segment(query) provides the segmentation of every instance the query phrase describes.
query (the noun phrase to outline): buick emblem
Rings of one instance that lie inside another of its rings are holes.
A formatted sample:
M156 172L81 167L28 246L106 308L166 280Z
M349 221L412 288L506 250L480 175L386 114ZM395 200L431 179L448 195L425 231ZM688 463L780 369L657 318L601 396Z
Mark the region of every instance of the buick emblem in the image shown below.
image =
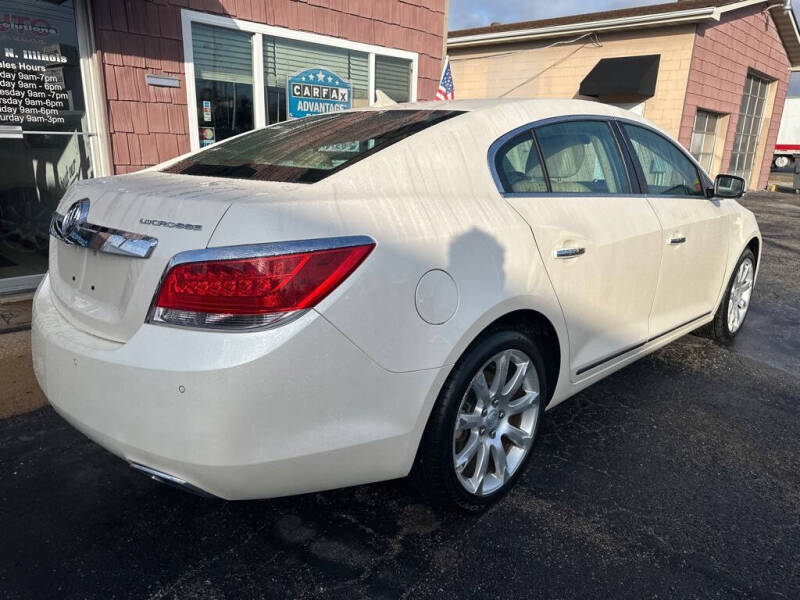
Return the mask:
M87 221L90 202L88 198L84 198L73 203L67 211L63 219L61 229L64 237L69 238L74 234L78 233L79 227Z

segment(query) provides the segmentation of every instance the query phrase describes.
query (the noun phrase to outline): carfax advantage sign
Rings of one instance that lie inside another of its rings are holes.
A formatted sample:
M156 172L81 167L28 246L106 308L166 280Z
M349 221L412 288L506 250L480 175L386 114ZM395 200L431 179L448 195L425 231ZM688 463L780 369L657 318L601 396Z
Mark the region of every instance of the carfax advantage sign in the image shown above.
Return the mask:
M305 70L287 78L287 114L290 119L301 118L307 116L347 110L352 107L352 87L351 83L328 70L320 68L314 68Z

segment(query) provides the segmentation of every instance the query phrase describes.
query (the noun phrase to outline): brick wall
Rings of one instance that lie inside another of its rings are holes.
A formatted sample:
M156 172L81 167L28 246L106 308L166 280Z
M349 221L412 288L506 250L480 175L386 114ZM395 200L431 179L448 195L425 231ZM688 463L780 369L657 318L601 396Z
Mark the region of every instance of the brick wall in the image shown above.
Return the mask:
M183 49L180 16L180 7L371 44L408 50L419 53L418 100L430 100L435 96L441 69L446 0L94 0L93 7L96 45L102 65L113 165L116 173L132 172L168 159L189 150L186 86L183 70ZM163 74L180 78L180 88L153 87L145 83L146 74Z
M749 68L776 82L774 103L766 105L762 129L765 133L755 160L761 165L754 165L753 172L758 174L756 187L760 188L766 185L772 155L782 114L789 78L789 62L771 16L762 13L763 5L756 6L725 14L719 23L698 26L694 46L679 137L680 142L688 148L697 108L729 114L727 130L716 134L725 136L725 140L720 171L727 172L732 151L744 83Z

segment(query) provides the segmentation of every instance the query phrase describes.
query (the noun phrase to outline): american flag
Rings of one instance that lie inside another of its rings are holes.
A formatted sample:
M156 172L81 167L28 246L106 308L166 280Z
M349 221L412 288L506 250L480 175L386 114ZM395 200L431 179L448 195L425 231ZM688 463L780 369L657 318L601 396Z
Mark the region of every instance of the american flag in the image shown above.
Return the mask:
M436 96L436 100L455 100L455 93L453 80L450 67L449 57L447 57L441 80Z

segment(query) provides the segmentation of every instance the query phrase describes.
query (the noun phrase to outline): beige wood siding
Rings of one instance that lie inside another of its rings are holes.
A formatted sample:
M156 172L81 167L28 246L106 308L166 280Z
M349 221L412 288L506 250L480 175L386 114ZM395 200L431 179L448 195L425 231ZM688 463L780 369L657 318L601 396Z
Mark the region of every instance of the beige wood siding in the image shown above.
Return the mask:
M643 115L676 137L679 131L694 41L695 25L683 25L633 32L605 33L598 34L602 46L596 46L587 39L572 43L546 48L553 40L461 49L449 48L457 99L497 97L532 77L537 76L511 93L509 97L577 98L581 81L600 59L650 54L661 54L661 58L655 96L646 101Z

